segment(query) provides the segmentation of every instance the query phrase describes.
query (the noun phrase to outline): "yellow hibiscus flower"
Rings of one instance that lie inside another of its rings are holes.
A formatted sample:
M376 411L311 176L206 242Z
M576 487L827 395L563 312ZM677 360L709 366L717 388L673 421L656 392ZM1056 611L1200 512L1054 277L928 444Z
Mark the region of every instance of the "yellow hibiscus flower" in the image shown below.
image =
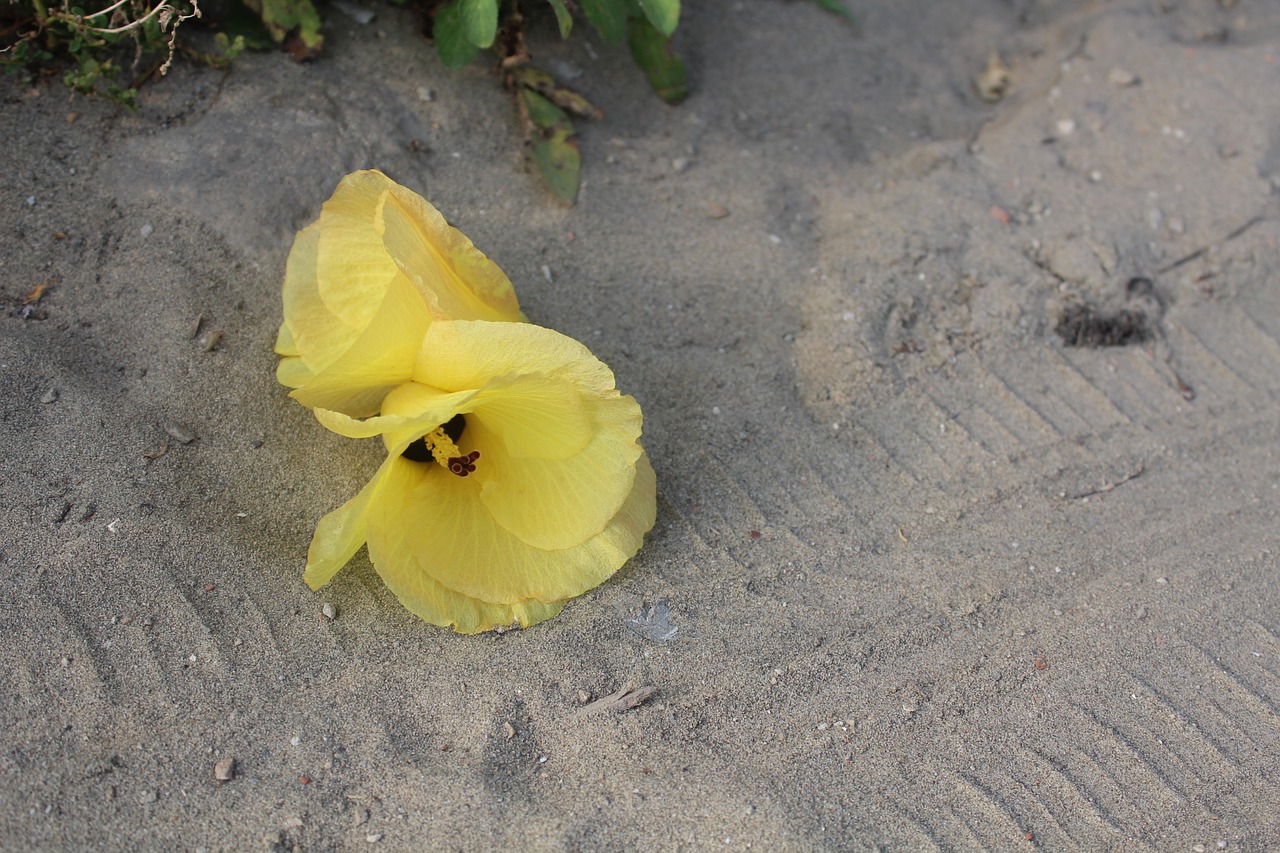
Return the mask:
M322 407L358 417L376 414L386 393L408 379L423 335L434 319L524 320L508 277L426 200L374 170L352 173L342 180L317 219L298 234L288 259L284 287L284 320L277 337L276 352L283 356L276 372L280 383L295 390L290 395L308 407Z
M639 442L643 417L636 401L617 392L612 372L581 344L554 331L528 324L439 319L427 325L406 379L383 399L379 416L359 420L336 410L317 408L314 413L327 428L351 438L381 436L389 455L360 494L321 520L310 547L304 580L314 589L324 586L366 542L374 568L406 607L425 620L468 634L518 623L522 628L557 615L567 600L601 583L638 551L656 513L655 475Z

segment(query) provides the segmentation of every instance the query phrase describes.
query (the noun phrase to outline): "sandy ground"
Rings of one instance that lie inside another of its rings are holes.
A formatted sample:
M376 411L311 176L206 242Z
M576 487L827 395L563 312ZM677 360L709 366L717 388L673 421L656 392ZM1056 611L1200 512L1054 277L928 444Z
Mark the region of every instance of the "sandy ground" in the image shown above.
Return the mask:
M332 10L325 56L306 66L278 54L245 56L230 75L183 66L143 92L138 114L68 96L56 81L3 80L0 287L0 590L0 846L6 849L327 850L918 849L1277 850L1280 842L1280 5L1269 0L1136 2L859 0L861 39L809 3L689 2L680 37L694 95L676 110L652 98L624 51L557 42L541 23L533 49L606 111L582 132L586 182L577 208L558 208L523 167L510 99L481 67L446 73L396 10L365 27ZM531 631L466 638L419 623L382 587L363 555L320 595L300 581L313 525L370 476L382 449L329 435L273 381L280 280L289 243L347 171L375 166L429 197L511 275L530 317L586 341L645 407L647 444L659 475L659 520L642 553L612 580ZM1012 67L1011 94L987 106L970 85L993 49ZM639 708L581 716L580 706L633 682L656 688ZM628 627L664 601L677 634ZM230 757L235 779L217 783L214 763ZM34 306L21 300L43 281L55 283Z

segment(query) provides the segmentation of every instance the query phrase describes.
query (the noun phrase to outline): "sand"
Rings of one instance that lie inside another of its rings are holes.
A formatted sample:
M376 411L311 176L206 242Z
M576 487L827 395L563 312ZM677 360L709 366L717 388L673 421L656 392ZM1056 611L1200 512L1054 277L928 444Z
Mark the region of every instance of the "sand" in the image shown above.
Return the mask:
M1280 847L1280 127L1280 7L1268 0L859 2L861 38L810 3L688 3L679 36L694 94L675 110L655 99L625 53L588 38L563 45L539 17L532 50L604 109L581 130L585 182L577 208L558 207L524 166L512 103L484 66L446 72L400 11L380 7L367 27L330 8L325 55L305 66L276 53L244 56L228 74L183 64L142 92L137 114L68 95L55 79L3 79L0 292L0 590L0 847L16 850L694 850L1027 849L1274 850ZM613 579L533 629L465 638L415 620L381 584L363 554L319 594L300 580L315 521L356 491L380 461L381 447L329 435L273 381L280 281L289 244L347 171L374 166L428 197L509 273L531 318L587 342L645 407L647 445L659 476L659 519L642 552ZM1009 94L988 105L971 84L995 50L1013 71ZM635 707L579 711L629 685L653 690Z

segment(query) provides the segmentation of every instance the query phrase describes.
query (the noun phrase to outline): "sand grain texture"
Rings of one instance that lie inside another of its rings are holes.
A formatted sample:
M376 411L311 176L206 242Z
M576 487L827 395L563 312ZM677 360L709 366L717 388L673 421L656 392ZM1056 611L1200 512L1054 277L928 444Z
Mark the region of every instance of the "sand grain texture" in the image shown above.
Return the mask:
M581 130L586 182L577 208L558 208L520 164L511 103L482 67L446 73L396 10L363 27L332 11L324 57L305 66L278 55L246 55L229 75L182 66L143 92L138 114L68 97L56 82L0 81L7 167L0 173L0 412L4 468L0 552L0 825L9 849L299 850L534 849L1275 849L1280 846L1280 510L1280 14L1272 2L950 2L861 3L861 39L808 3L688 3L679 42L690 63L694 95L676 110L653 99L623 51L559 44L543 22L532 41L538 57L586 69L574 81L606 114ZM314 522L361 486L381 451L328 434L273 381L280 278L290 242L348 170L375 166L429 197L512 277L530 317L586 341L642 403L660 492L659 520L643 552L616 577L535 630L464 639L420 623L398 606L362 555L319 595L300 580ZM1060 322L1071 311L1103 324L1130 317L1129 346L1077 346ZM1009 95L988 106L970 84L995 48L1014 73ZM625 624L667 600L675 637L655 643ZM634 708L578 713L629 683L655 690ZM53 286L32 306L21 302L42 281Z

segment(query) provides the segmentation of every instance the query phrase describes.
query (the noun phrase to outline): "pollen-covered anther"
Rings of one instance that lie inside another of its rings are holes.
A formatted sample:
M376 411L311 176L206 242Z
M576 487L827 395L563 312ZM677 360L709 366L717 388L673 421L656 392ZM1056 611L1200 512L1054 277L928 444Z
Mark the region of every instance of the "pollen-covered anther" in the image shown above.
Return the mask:
M460 477L465 477L469 474L475 471L475 462L480 456L480 451L473 451L465 456L456 457L448 461L448 468L450 472Z
M475 462L480 456L479 450L464 454L459 450L448 430L455 422L448 423L423 436L421 440L437 463L457 476L464 477L475 471ZM455 434L460 436L461 428L454 427Z

